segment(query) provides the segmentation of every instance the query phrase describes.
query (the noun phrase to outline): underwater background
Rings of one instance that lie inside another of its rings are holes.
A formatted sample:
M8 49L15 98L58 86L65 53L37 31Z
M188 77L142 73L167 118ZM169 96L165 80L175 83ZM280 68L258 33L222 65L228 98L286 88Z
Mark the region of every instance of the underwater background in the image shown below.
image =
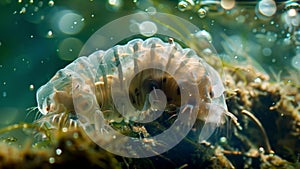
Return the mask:
M58 70L63 68L78 57L81 49L85 43L93 33L106 24L123 16L135 13L140 11L169 13L183 18L194 24L202 30L211 41L222 61L229 65L242 67L253 66L256 71L263 74L266 79L254 77L255 82L260 82L266 80L271 84L289 85L293 87L291 97L292 106L291 111L298 127L294 132L298 132L292 142L298 150L292 150L288 148L279 155L294 165L288 166L296 168L300 157L299 116L300 98L299 94L300 76L300 3L296 1L275 1L271 0L253 1L241 1L169 0L83 0L61 1L51 0L47 1L39 0L0 0L1 21L0 26L0 128L6 128L0 134L1 141L21 147L29 136L22 130L11 130L6 127L16 124L27 123L33 123L37 111L36 92L39 87L48 82ZM268 100L260 99L261 104L269 104L274 107L277 101L283 98L279 93L275 99ZM234 110L237 103L229 99L228 104L229 109ZM268 135L276 135L277 131L267 130ZM263 92L268 93L266 88L259 87ZM142 166L137 162L134 166L138 168ZM284 126L282 124L282 132L286 132ZM268 121L264 121L264 125L268 126ZM239 105L247 107L247 103ZM256 114L261 121L265 118L260 117ZM236 97L243 98L243 96L235 95ZM233 85L228 81L228 86ZM286 150L288 155L283 155ZM290 144L287 140L284 144ZM271 119L268 115L266 119ZM287 126L292 125L287 122ZM182 168L187 167L182 164Z

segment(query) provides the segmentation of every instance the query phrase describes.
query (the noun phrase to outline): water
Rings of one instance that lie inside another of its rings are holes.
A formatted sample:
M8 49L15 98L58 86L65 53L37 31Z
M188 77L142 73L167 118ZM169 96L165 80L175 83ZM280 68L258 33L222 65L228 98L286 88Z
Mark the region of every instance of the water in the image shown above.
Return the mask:
M93 33L109 22L126 15L141 11L145 11L150 13L165 12L182 18L194 24L203 31L198 33L204 34L214 47L216 51L225 64L238 65L242 67L253 66L260 72L268 75L272 83L292 84L299 87L300 75L300 4L296 1L279 1L268 0L245 2L247 1L196 1L190 0L168 1L134 0L130 1L120 0L59 1L51 0L12 0L0 2L1 19L0 30L0 128L23 122L31 123L34 119L37 105L36 96L37 89L48 81L59 69L63 68L77 58L83 46ZM140 29L142 35L148 37L156 34L155 24L147 21L139 24L132 23L130 30ZM20 141L25 133L19 132L11 132L12 135L5 133L4 138L11 136ZM199 44L185 42L184 46L197 48ZM99 37L98 44L106 44L105 38ZM292 105L299 105L299 98L294 101ZM262 78L256 76L256 82L262 82ZM33 108L33 113L28 116L29 108ZM128 37L122 43L128 42L133 37ZM224 80L228 74L223 74L221 69L221 75ZM122 29L122 25L117 25L115 30ZM227 97L231 91L226 91ZM55 163L51 157L50 163ZM177 40L181 37L172 37Z

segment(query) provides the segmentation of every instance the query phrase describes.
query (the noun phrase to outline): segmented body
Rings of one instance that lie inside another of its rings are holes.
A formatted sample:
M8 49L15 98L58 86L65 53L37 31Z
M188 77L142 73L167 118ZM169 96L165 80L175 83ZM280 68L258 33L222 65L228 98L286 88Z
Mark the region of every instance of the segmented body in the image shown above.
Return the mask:
M38 90L37 95L38 108L44 116L44 121L51 123L55 122L60 123L65 123L71 121L71 124L75 124L73 118L80 114L90 118L91 114L98 110L102 112L106 120L116 122L142 120L141 113L161 109L165 110L170 105L184 109L197 107L198 111L197 118L205 121L205 125L202 129L199 140L207 139L216 127L223 123L225 114L229 115L234 118L232 114L228 113L223 94L224 88L221 79L217 72L191 49L187 48L183 49L180 45L172 41L167 43L158 38L151 38L144 40L136 39L129 42L125 45L118 45L106 51L99 50L87 57L80 57L63 69L59 70L52 79ZM151 98L151 91L156 92L155 97L166 97L166 102L161 101L155 102ZM196 86L198 93L184 92L189 90L189 86ZM159 91L163 91L164 95L158 95Z

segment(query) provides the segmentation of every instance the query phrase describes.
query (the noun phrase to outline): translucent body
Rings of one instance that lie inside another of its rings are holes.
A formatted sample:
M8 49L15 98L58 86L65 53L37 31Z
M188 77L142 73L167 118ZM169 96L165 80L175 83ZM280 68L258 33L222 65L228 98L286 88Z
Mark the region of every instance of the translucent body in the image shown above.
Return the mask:
M165 107L169 105L176 105L192 124L196 118L206 121L199 135L199 142L208 139L217 127L223 123L225 114L234 116L227 112L227 107L223 96L224 87L218 73L191 49L188 48L184 49L175 42L166 43L157 38L150 38L144 41L140 39L135 39L122 46L116 46L106 51L97 51L87 57L80 57L63 69L59 70L52 79L38 90L37 95L38 107L41 113L45 115L70 113L76 115L84 127L89 126L93 124L97 130L105 130L106 121L114 122L131 121L146 123L157 118L157 115L150 114L158 111L163 112ZM192 111L197 111L197 115L193 116ZM102 115L106 118L103 121Z

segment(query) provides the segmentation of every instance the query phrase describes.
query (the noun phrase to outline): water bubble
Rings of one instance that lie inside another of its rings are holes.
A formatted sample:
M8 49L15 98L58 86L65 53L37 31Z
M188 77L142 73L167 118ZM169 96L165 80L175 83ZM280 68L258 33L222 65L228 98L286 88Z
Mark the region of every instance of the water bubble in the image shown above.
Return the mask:
M62 132L67 132L68 130L68 128L67 127L63 127L62 130Z
M78 56L79 50L80 50L82 46L82 42L79 39L71 37L72 38L67 38L62 41L59 45L58 52L59 52L58 54L60 58L60 59L69 61L73 60Z
M270 56L272 54L272 50L269 48L263 48L262 52L264 56Z
M151 6L147 8L146 7L145 11L152 15L156 13L157 11L155 7Z
M26 8L24 7L23 6L19 13L22 14L26 13Z
M210 33L205 30L202 30L198 31L195 35L196 38L204 38L209 42L211 43L212 42L212 38L210 34Z
M292 66L298 70L300 71L300 54L299 54L295 56L294 56L291 61Z
M258 4L258 8L259 12L265 16L269 17L275 14L276 10L277 10L276 3L272 0L261 0Z
M82 18L82 16L78 14L71 11L65 10L63 11L62 11L58 14L58 18L60 18L58 22L58 26L61 32L65 33L66 34L72 34L70 35L76 34L80 32L84 26L84 22L80 22Z
M7 97L7 93L8 92L4 91L3 90L2 95L4 98Z
M55 1L51 0L49 2L48 0L48 4L50 7L54 6L54 2Z
M244 23L245 21L245 16L244 15L240 15L236 17L235 20L239 23Z
M58 156L62 154L62 150L58 148L56 149L56 153Z
M147 37L154 36L152 35L156 34L157 30L157 28L156 24L150 21L146 21L142 22L139 26L139 30L142 35Z
M193 0L181 0L178 4L178 8L180 11L184 11L192 9L195 4Z
M55 158L54 157L50 157L49 159L49 163L52 164L56 163L55 162Z
M235 5L235 0L221 0L221 5L223 9L228 10L232 9Z
M199 17L202 18L204 18L206 16L207 12L204 8L200 8L197 12Z
M39 1L38 3L38 7L42 7L43 5L43 1Z
M29 86L29 90L32 91L34 90L34 85L32 84L30 85Z
M288 16L291 17L295 17L297 14L297 10L293 8L291 10L290 8L287 12Z
M275 42L277 38L277 34L274 32L268 31L266 34L266 38L268 42Z
M47 33L47 37L50 38L52 38L53 37L53 33L50 29Z
M299 13L296 11L300 9L300 4L296 2L288 1L288 2L285 7L285 10L287 10L287 13L289 17L294 17Z
M108 0L106 4L106 7L108 10L115 11L119 10L122 6L123 5L123 1L121 0Z

